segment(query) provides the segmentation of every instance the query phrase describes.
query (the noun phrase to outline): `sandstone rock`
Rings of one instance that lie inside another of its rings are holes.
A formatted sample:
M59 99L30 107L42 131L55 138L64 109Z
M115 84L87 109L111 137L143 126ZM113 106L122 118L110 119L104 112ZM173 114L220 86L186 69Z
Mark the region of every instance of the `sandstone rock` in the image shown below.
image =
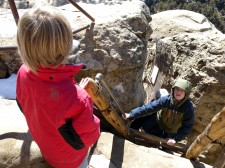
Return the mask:
M19 57L18 54L12 51L7 51L9 52L0 52L0 62L1 66L0 73L0 77L5 76L5 77L9 77L10 74L17 73L18 70L21 65L21 62Z
M88 75L94 78L96 73L100 72L104 74L106 80L109 88L111 89L124 111L130 111L133 107L143 103L143 89L141 79L147 52L147 39L151 33L151 29L148 24L151 19L149 11L146 5L139 1L128 2L130 1L125 1L120 4L116 4L111 6L102 4L90 5L92 4L82 4L82 7L88 11L91 16L95 18L95 24L87 30L83 36L79 35L85 32L79 33L75 38L80 39L80 50L70 60L70 62L82 62L87 64L87 71L80 73L79 79ZM66 15L71 18L72 25L76 25L74 19L72 19L73 15L65 12ZM60 8L67 8L67 12L69 12L69 4ZM86 19L80 19L84 22ZM90 23L90 19L88 22L86 24ZM97 11L103 11L101 12L95 12Z
M172 36L181 34L186 33L192 33L211 34L209 33L218 34L223 34L218 30L217 30L213 24L203 15L192 11L184 10L169 10L167 11L159 12L159 13L151 15L152 17L152 22L150 22L150 26L152 27L154 33L152 34L150 38L152 39L156 38L161 39L167 37L172 37Z
M101 135L100 139L98 140L96 148L94 149L92 157L96 154L100 154L104 155L104 157L110 160L110 161L109 165L104 167L113 167L134 168L138 167L143 168L147 167L168 168L174 168L183 167L185 164L185 168L191 168L195 167L196 168L211 167L211 166L198 162L191 161L181 157L177 155L172 155L155 148L147 148L143 146L139 146L132 143L123 139L108 133L102 132ZM90 165L92 167L98 167L98 163L93 163L91 158Z

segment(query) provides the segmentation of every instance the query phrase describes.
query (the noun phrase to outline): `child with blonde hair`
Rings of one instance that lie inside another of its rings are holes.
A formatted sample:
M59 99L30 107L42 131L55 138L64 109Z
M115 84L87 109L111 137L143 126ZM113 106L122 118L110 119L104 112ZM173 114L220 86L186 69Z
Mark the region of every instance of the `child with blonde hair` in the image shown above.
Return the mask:
M100 121L93 113L93 103L90 97L84 89L76 84L74 76L85 64L66 64L67 57L72 47L73 36L71 27L68 21L58 9L54 7L42 7L32 9L23 14L19 20L17 36L18 50L20 56L23 63L18 72L17 79L16 94L17 102L26 119L32 137L39 147L43 156L52 166L57 168L84 167L88 167L87 158L89 147L96 142L100 135Z

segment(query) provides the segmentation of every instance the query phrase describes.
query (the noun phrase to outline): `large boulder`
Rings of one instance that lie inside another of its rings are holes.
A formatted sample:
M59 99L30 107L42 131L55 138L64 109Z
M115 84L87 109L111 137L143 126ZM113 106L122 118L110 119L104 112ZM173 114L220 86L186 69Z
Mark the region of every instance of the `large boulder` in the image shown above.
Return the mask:
M144 92L141 81L144 68L145 61L147 57L147 48L148 38L151 33L151 27L148 25L151 20L149 9L142 1L123 1L113 5L95 4L97 5L86 4L82 4L82 7L95 19L95 23L91 25L89 29L85 32L79 32L74 38L80 41L80 50L74 55L70 57L70 62L77 63L82 62L86 64L87 68L86 70L78 75L78 82L81 77L91 76L93 79L97 73L101 72L105 76L105 80L118 102L126 113L134 107L143 103L144 99ZM75 30L77 25L74 17L68 9L66 14L69 18ZM92 22L83 16L80 16L79 20L82 20L84 25L90 24ZM61 9L67 9L72 5L66 5L61 7Z

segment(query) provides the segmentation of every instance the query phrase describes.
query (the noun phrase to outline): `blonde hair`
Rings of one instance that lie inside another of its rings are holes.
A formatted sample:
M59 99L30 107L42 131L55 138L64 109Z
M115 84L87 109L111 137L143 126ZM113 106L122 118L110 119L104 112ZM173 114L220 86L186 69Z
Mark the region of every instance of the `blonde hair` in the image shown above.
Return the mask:
M35 73L37 73L37 69L40 65L41 67L48 66L57 66L61 64L67 57L72 47L72 42L73 38L71 26L67 20L59 10L53 7L47 6L49 7L44 7L32 9L25 13L23 15L19 20L18 25L17 38L18 48L18 52L24 64L25 64Z

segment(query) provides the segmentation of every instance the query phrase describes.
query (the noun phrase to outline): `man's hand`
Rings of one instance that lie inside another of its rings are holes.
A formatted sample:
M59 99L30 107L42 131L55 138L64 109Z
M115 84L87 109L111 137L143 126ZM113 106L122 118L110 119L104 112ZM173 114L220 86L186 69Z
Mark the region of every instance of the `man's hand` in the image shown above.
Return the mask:
M167 145L173 146L176 142L174 139L170 139L167 141Z
M89 81L89 78L82 78L82 79L79 84L80 87L84 89L87 85Z

